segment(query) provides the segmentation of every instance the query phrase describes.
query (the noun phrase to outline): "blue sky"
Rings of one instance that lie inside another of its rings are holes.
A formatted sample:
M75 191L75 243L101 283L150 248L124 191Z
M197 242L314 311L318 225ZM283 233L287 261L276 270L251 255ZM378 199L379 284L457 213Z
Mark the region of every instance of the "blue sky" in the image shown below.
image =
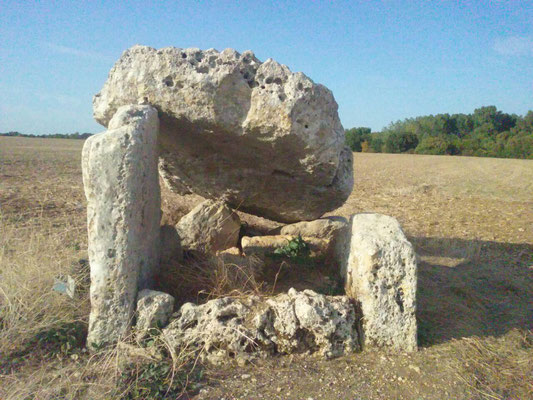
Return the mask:
M125 49L135 44L143 44L158 48L167 46L223 49L229 47L242 51L250 49L263 61L271 57L331 89L339 105L339 114L344 127L369 126L376 132L395 120L427 114L469 112L482 105L495 105L503 111L524 114L533 107L533 1L419 1L162 1L53 1L0 1L0 132L15 130L25 133L44 134L58 132L98 132L104 129L92 119L91 97L100 90L112 65Z

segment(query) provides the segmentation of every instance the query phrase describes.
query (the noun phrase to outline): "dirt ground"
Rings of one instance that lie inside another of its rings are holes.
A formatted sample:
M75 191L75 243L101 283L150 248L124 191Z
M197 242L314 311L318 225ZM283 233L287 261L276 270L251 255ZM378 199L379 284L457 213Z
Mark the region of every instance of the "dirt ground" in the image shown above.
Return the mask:
M206 367L201 381L181 398L202 399L532 399L533 388L533 161L461 157L354 153L354 192L343 206L329 214L346 216L360 212L377 212L397 217L419 255L418 295L419 352L412 354L391 354L369 351L327 361L303 355L278 357L243 366ZM86 298L76 303L49 293L55 275L70 271L73 264L86 257L85 203L81 178L80 153L83 142L77 140L10 138L0 137L0 330L0 350L13 354L36 329L23 324L22 318L7 318L15 307L20 307L19 315L34 313L41 326L59 318L68 309L70 319L86 321L88 309ZM5 362L0 353L0 398L80 398L76 394L54 397L44 390L48 378L69 363L76 366L79 360L59 360L35 356L15 368L12 361ZM167 222L179 217L200 199L191 197L174 206L167 204ZM244 217L251 225L268 229L276 225L253 217ZM36 371L44 366L47 370L36 380Z

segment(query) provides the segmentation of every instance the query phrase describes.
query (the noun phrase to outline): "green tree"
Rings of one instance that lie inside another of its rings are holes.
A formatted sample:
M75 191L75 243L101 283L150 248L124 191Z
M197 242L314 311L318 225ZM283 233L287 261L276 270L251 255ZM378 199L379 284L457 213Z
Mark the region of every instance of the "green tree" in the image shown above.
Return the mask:
M427 136L422 139L419 143L415 150L415 153L420 154L445 155L454 155L458 153L457 146L454 139L448 136L444 135L437 136Z
M355 128L346 131L346 142L355 151L362 151L362 143L366 142L364 150L376 152L388 152L397 153L414 151L420 154L455 154L476 156L529 158L531 153L530 146L533 130L533 111L529 111L524 117L499 111L495 106L478 107L472 114L443 114L420 116L390 123L381 133L370 133L369 128Z
M347 145L355 152L359 152L362 150L361 143L366 140L371 133L371 129L366 127L359 127L357 128L352 128L345 131L345 140Z
M398 133L396 132L391 132L385 140L384 147L385 152L390 153L401 153L406 152L417 147L419 141L417 135L413 133L407 132Z
M378 153L383 152L384 143L383 134L379 133L373 133L370 138L369 141L369 145L372 152Z

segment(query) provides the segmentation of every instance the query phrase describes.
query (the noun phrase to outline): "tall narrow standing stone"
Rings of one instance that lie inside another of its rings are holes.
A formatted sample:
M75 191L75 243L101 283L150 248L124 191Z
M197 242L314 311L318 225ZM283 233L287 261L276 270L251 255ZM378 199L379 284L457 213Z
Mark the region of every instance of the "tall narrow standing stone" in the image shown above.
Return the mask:
M389 216L367 213L352 216L344 245L344 259L340 261L345 282L346 294L359 302L362 310L363 343L365 347L382 347L400 351L414 351L417 347L416 300L417 272L416 256L412 246L405 236L397 220Z
M91 271L91 309L87 345L101 345L115 342L128 332L135 309L137 291L148 286L159 264L160 208L160 191L158 179L157 160L158 156L157 139L159 124L157 111L150 106L129 105L119 108L109 124L108 130L89 138L85 143L82 155L83 183L88 203L87 210L89 244L88 248Z

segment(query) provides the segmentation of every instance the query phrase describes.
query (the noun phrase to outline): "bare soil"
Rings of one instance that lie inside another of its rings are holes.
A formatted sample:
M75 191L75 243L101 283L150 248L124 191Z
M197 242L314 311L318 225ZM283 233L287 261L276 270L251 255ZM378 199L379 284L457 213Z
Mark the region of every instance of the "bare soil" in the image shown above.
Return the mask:
M181 398L215 399L532 399L533 389L533 161L461 157L355 153L354 158L355 184L353 193L344 205L329 214L346 216L360 212L377 212L397 217L419 255L418 297L419 351L414 354L391 354L381 351L368 351L333 360L320 360L307 355L283 356L243 366L206 367L201 381ZM83 142L75 140L14 138L0 138L0 398L92 398L81 387L95 384L94 378L73 372L90 359L82 353L73 358L58 358L36 347L32 357L20 355L26 341L46 325L60 319L86 322L88 309L87 296L72 301L49 290L57 273L70 273L80 259L86 258L85 203L81 178L80 155ZM167 222L174 222L202 199L193 196L162 204ZM277 224L244 214L243 219L254 229L265 231L275 228ZM50 389L51 382L58 386L66 376L70 386L59 393ZM316 279L311 273L306 278L311 286Z

